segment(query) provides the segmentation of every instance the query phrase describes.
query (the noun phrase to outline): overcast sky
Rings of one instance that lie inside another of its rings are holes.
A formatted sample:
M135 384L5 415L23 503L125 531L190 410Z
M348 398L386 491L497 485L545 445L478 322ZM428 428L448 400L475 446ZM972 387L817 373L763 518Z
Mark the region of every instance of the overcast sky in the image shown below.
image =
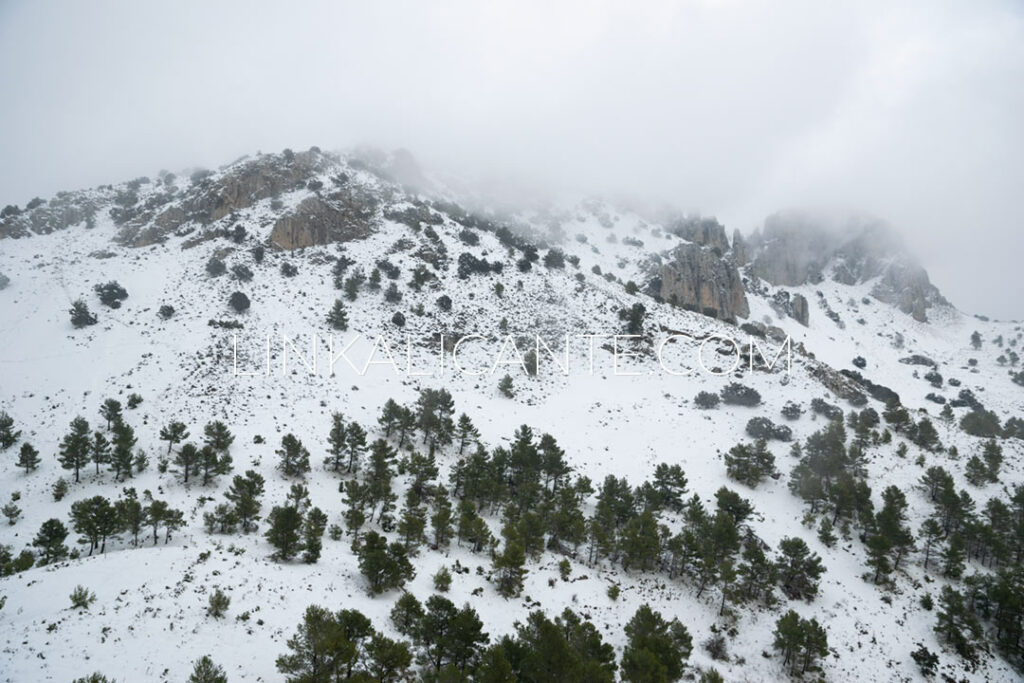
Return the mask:
M560 189L629 192L718 216L729 227L749 232L777 209L796 207L855 209L881 216L897 226L948 297L966 311L1024 319L1020 266L1024 253L1020 208L1024 190L1024 6L1019 0L946 2L661 2L366 2L284 3L144 2L0 2L0 204L23 204L33 196L194 166L217 166L245 153L312 146L335 149L362 143L407 148L427 167Z

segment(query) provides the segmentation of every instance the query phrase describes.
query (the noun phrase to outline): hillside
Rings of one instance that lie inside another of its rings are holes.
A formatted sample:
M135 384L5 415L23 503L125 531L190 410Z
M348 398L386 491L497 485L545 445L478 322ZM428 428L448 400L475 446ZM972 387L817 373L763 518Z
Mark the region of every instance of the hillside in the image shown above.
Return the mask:
M9 575L0 578L0 681L68 681L95 671L122 680L186 680L197 657L208 653L233 680L283 680L276 665L309 605L359 610L388 638L403 638L388 615L404 591L426 602L442 565L454 574L446 598L474 608L493 645L538 609L553 618L567 608L592 622L619 662L629 639L623 628L643 603L686 627L693 641L686 672L696 678L714 668L727 681L781 680L789 668L773 643L777 622L789 609L826 627L828 647L819 664L825 680L923 680L912 653L922 645L939 656L938 671L952 680L1019 681L1024 660L1021 559L1024 554L1024 390L1015 352L1024 333L1019 323L988 320L959 311L941 295L918 264L875 223L829 232L806 217L778 214L757 235L731 237L714 219L650 213L589 197L538 207L492 209L484 197L462 197L400 154L335 155L313 150L247 157L217 170L149 178L61 195L0 216L0 272L10 280L0 292L0 405L21 435L0 454L0 489L22 512L12 524L0 524ZM354 475L325 466L334 412L365 428L367 446L383 438L404 462L393 462L394 526L368 518L357 530L404 542L415 572L403 585L372 595L353 548L344 483L372 481L371 448ZM476 499L465 487L465 462L477 447L433 436L423 420L403 439L378 422L387 401L414 408L426 391L441 388L477 428L484 460L508 453L512 463L492 477L498 490ZM183 512L183 525L172 533L134 535L116 523L101 553L72 528L72 503L96 496L123 500L127 488ZM113 440L118 436L98 411L106 399L116 399L148 465L125 473L87 462L78 480L56 457L76 415ZM317 562L274 558L266 518L298 482L341 535L324 534ZM773 603L737 589L757 550L773 559L786 537L801 537L825 567L815 596L772 581ZM430 518L449 496L457 519L462 501L472 501L495 541L476 550L464 538L434 547L431 522L413 544L397 528L407 505ZM251 470L266 480L257 532L211 533L204 525L235 477ZM186 482L177 455L186 441L201 446L209 422L221 421L232 433L230 473ZM946 585L966 595L981 623L976 648L962 648L933 630ZM750 420L770 419L772 466L740 482L725 458L738 443L753 445ZM523 585L503 597L494 558L524 539L540 523L539 552L525 559ZM67 525L70 556L12 571L48 519ZM869 565L869 551L885 533L885 488L898 487L907 502L894 524L915 540L880 550L890 571ZM541 338L557 352L570 334L568 376L542 351L535 376L506 361ZM994 414L1002 467L979 479L973 460L989 440L970 425ZM643 488L661 462L681 467L687 486L675 504ZM628 481L621 522L605 537L600 523L614 495L601 491L608 475ZM847 426L831 471L801 460L835 433L835 409ZM277 452L290 433L309 451L310 471L286 477ZM727 395L732 382L757 390L757 405L698 406L697 394ZM920 481L935 466L949 472L954 501L937 505ZM558 440L568 471L537 464L543 434ZM724 486L750 502L753 511L729 517L715 495ZM919 529L935 513L945 525L926 562ZM408 505L408 490L423 488L413 453L436 459L437 474ZM937 558L960 541L966 545L963 575L945 570ZM113 307L102 304L93 287L115 281L128 294ZM218 587L232 598L223 619L207 615L208 596ZM72 609L68 595L80 584L97 595L89 609ZM97 321L76 329L68 311L81 298ZM1004 604L975 577L1010 577ZM39 450L40 464L28 473L16 463L24 442ZM814 471L821 493L789 484L799 467ZM177 420L191 433L184 442L167 444L160 431ZM327 317L338 300L347 311L347 330L331 329ZM451 344L472 334L458 353L463 368L495 371L477 376L456 371ZM728 530L699 525L695 495L711 521L732 520ZM340 360L329 373L327 337L357 365ZM839 540L826 545L818 531L826 518ZM726 537L721 546L700 545L705 530ZM55 502L52 490L59 477L70 483L66 496ZM431 671L429 656L409 669L415 679ZM724 635L724 655L705 646L714 634ZM228 304L236 291L250 304L240 312ZM512 397L498 390L504 374L512 376ZM311 343L317 346L317 373L308 370ZM920 423L932 424L938 444L929 442ZM750 361L751 341L769 358Z

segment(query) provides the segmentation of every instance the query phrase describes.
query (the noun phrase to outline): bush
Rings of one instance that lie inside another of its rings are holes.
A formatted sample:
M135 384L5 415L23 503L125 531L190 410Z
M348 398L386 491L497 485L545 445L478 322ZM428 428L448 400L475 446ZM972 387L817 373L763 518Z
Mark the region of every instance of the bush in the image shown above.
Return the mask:
M449 570L445 567L441 567L437 573L433 577L433 584L435 589L439 592L447 592L450 588L452 580L452 576Z
M702 391L697 394L694 400L696 406L701 409L714 409L720 404L720 397L716 394L706 391Z
M210 594L207 610L207 614L215 618L221 618L226 612L230 604L230 597L219 588L217 588Z
M161 305L158 311L158 315L165 320L170 319L175 313L174 307L167 304L163 304L165 305Z
M72 604L72 608L77 609L88 609L91 604L96 600L95 594L81 585L77 585L69 596Z
M749 420L746 426L746 431L748 435L755 439L789 441L792 437L792 432L790 428L784 425L777 425L765 417L756 417Z
M973 410L965 414L960 421L960 428L969 435L985 438L991 438L1001 435L1001 429L999 417L995 414L985 409Z
M837 406L830 404L820 398L816 398L811 401L811 407L812 411L825 417L830 420L842 420L844 416L842 409Z
M761 395L754 389L738 383L734 382L726 386L721 392L721 397L724 403L731 405L737 405L749 407L755 407L761 403Z
M800 404L790 401L782 408L781 412L784 417L789 420L796 420L800 418L804 412L802 407Z
M280 271L283 276L288 277L294 277L298 272L298 268L293 264L285 260L281 265Z
M122 301L128 297L128 293L120 284L115 281L111 281L104 284L98 284L94 286L94 290L100 298L101 303L115 309L120 307Z
M867 363L866 359L861 356L857 356L852 360L852 364L856 367L862 369L866 367Z
M458 238L465 244L472 246L479 244L479 236L475 231L465 228L459 232Z
M257 264L261 263L264 259L265 255L265 247L262 245L257 245L252 248L252 253L254 260Z
M436 301L437 306L443 311L447 312L451 310L452 306L452 301L450 297L446 294L440 296Z
M392 317L391 322L398 327L404 327L406 323L406 319L404 315L400 312L395 312Z
M245 282L251 281L254 275L252 270L243 264L235 264L231 270L233 276L240 281Z
M235 291L230 297L228 302L232 309L234 309L236 313L242 313L246 311L250 308L250 300L245 294L239 291Z
M226 272L226 265L222 260L212 255L211 257L207 262L205 267L207 274L211 277L218 277Z
M543 260L544 264L547 268L551 268L560 269L564 268L565 260L563 252L558 249L553 248L548 251Z
M72 325L77 329L95 324L99 321L96 316L92 314L87 305L83 300L79 299L73 302L72 307L69 312Z

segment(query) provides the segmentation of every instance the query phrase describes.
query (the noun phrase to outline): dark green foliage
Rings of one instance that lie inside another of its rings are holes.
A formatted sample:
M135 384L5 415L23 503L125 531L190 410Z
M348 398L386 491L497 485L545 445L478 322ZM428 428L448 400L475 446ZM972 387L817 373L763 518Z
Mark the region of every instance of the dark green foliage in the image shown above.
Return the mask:
M303 541L301 532L303 521L302 513L295 506L288 505L284 506L274 506L268 516L267 521L269 527L265 535L269 542L275 549L274 558L286 562L303 550Z
M667 622L659 612L654 611L646 604L642 604L624 628L628 640L622 655L622 680L637 683L648 683L676 681L682 677L684 666L692 650L692 639L686 628L676 619Z
M817 668L817 662L828 654L827 631L814 619L807 620L800 618L796 612L790 610L777 621L774 636L774 648L782 653L784 658L783 662L792 675L802 675Z
M408 558L407 550L402 544L395 542L388 544L387 539L374 531L369 531L363 537L358 547L352 549L357 556L360 570L368 582L371 593L378 594L400 587L414 576L415 572Z
M809 601L817 595L819 578L824 571L820 558L816 554L812 553L805 542L799 537L788 537L780 541L779 548L780 552L776 562L778 577L784 593L791 599L805 599Z
M775 458L767 448L765 440L761 439L752 445L742 444L733 447L725 456L728 475L736 480L754 488L765 479L775 474Z
M195 662L193 670L189 678L187 683L227 683L228 680L223 668L213 662L209 655L204 655Z
M240 291L235 291L230 296L228 300L229 306L237 313L242 313L250 309L251 303L247 295Z
M343 303L340 299L336 299L330 312L327 317L327 323L333 330L344 331L348 329L348 317L346 309Z
M226 265L222 260L212 255L207 262L205 267L207 274L211 277L218 277L226 272Z
M94 290L103 304L115 309L120 307L122 301L128 297L128 293L120 284L115 281L111 281L104 284L98 284L94 286Z
M6 411L0 411L0 449L5 451L15 444L20 439L21 431L14 429L14 418L9 415Z
M585 621L568 608L552 620L539 611L530 613L525 623L518 624L515 638L506 636L500 644L517 680L528 681L558 681L562 683L610 683L614 680L616 668L614 651L611 645L604 643L598 630L589 621Z
M96 324L98 319L89 309L86 303L83 300L79 299L73 302L69 312L71 323L76 329Z
M694 402L697 407L701 409L712 409L717 407L720 402L720 398L718 394L705 391L701 391L695 397Z
M301 476L306 472L310 472L309 453L300 440L293 434L289 433L282 438L281 447L276 452L280 459L279 467L285 476Z
M721 396L723 402L730 405L737 405L749 407L755 407L761 403L761 395L754 389L738 383L734 382L722 389Z
M186 425L179 421L172 421L161 429L159 435L160 440L168 441L168 454L170 454L173 446L184 441L189 435Z
M95 593L81 585L77 585L73 590L69 597L71 602L72 608L77 609L88 609L96 599Z
M322 548L322 538L328 522L327 515L317 507L313 507L306 515L302 528L303 542L303 561L307 563L314 563L319 559Z
M943 586L939 599L939 608L937 612L937 622L934 630L939 637L965 659L972 662L977 661L977 645L983 634L982 627L976 618L970 611L961 593L949 586Z
M26 474L35 470L41 461L38 450L29 443L25 441L21 446L16 466L26 469Z
M506 373L499 382L498 389L503 396L507 398L514 398L515 393L512 376Z
M74 470L76 484L80 479L80 470L88 464L91 456L91 449L90 428L88 423L83 417L77 417L72 420L69 433L60 442L59 460L63 469Z
M209 595L207 610L207 614L214 618L221 618L226 612L230 605L231 598L219 588L215 588L213 592Z
M265 482L263 476L252 470L247 470L244 476L235 475L231 485L225 493L225 497L234 505L234 511L244 531L248 532L254 528L261 508L260 498L264 491Z
M59 519L49 519L41 525L40 529L32 542L33 547L38 548L40 553L39 558L40 564L48 564L66 557L69 552L64 543L69 531Z

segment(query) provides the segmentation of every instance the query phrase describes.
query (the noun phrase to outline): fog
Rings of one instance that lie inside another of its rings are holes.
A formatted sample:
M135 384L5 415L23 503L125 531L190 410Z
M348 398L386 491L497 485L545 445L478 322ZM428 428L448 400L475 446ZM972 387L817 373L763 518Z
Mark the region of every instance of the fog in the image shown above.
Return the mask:
M23 204L33 196L196 166L217 166L245 153L317 146L330 150L361 144L410 149L427 169L540 190L624 193L718 216L729 228L751 231L775 210L793 207L864 211L896 225L946 296L965 311L1024 319L1017 264L1024 250L1018 207L1024 181L1024 8L1018 0L947 3L858 2L520 2L440 2L234 3L0 2L0 204Z

